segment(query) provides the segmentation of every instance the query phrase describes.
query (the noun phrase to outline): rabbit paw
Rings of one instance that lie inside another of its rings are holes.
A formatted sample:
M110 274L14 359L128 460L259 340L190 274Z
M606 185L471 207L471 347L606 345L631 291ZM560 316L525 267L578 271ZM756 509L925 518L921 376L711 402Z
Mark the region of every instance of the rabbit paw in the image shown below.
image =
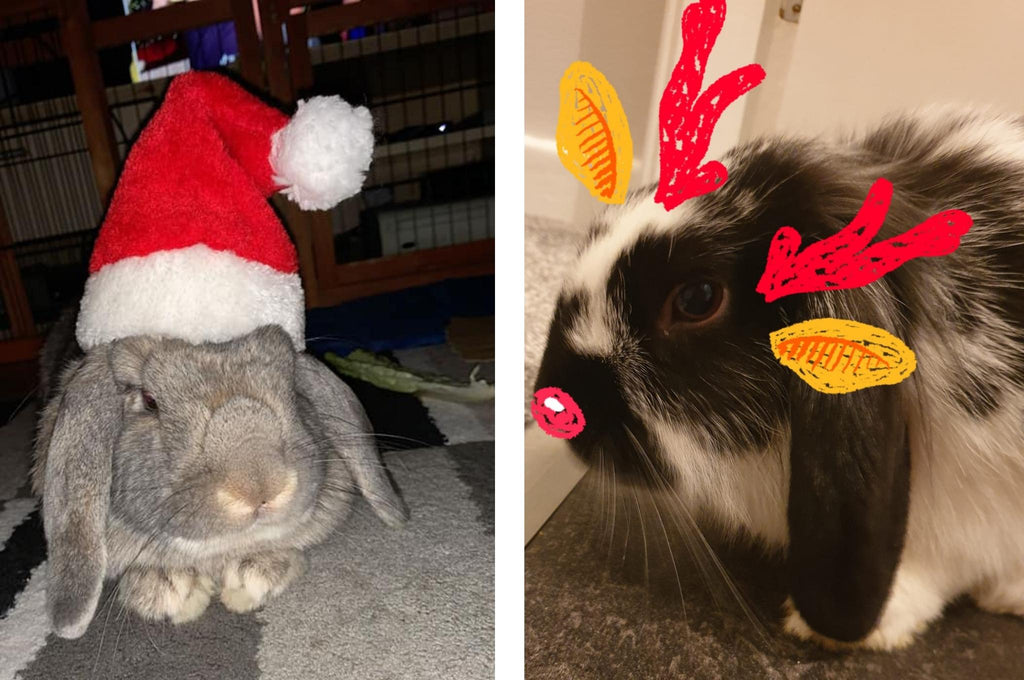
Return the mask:
M1008 577L989 579L976 588L971 594L976 603L980 608L993 613L1024 616L1024 574L1015 574L1014 577Z
M238 613L249 612L261 606L268 598L279 594L302 573L305 567L305 559L299 551L280 551L251 555L239 561L228 564L223 573L223 587L219 598L228 610Z
M913 641L917 630L895 629L884 629L880 626L875 628L870 634L861 640L854 642L838 641L819 634L812 630L795 609L789 600L786 604L788 611L785 617L783 627L786 632L802 640L812 642L826 649L833 651L845 651L857 649L868 649L880 651L899 649L910 645Z
M915 569L905 562L897 572L888 600L874 629L863 639L853 642L840 642L820 635L812 630L796 610L791 600L787 600L784 627L788 633L802 639L812 641L826 648L835 650L866 649L881 651L895 650L909 646L928 624L940 614L947 599L943 591L936 589L929 578L927 570Z
M121 602L144 618L158 620L167 619L176 624L192 621L200 616L207 607L215 588L212 579L192 569L180 570L168 570L152 568L129 568L122 576L118 585L118 595Z
M950 593L935 587L929 569L922 569L904 558L904 562L900 565L878 624L862 639L852 642L840 642L820 635L811 630L794 606L792 600L786 600L785 631L804 640L809 640L829 649L872 649L882 651L906 647L941 613Z

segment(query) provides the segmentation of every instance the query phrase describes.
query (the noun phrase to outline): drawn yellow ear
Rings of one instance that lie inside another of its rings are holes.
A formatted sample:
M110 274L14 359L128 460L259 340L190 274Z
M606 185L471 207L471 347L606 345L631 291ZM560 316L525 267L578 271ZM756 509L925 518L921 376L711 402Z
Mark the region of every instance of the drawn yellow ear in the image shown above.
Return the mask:
M813 388L821 392L833 394L846 393L873 386L897 384L907 378L916 368L915 353L898 338L880 328L845 319L819 318L789 326L769 334L773 353L780 362L795 372Z
M587 62L573 62L565 72L560 83L560 106L556 137L558 153L561 163L584 184L593 196L606 203L624 203L631 170L633 151L627 118L615 91L604 75Z

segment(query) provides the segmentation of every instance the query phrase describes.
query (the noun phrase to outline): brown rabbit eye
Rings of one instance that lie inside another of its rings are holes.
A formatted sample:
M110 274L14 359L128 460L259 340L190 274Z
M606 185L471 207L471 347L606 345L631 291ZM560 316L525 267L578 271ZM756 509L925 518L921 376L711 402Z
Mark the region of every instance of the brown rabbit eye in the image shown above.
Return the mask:
M724 289L718 282L708 279L694 279L679 286L672 291L666 301L658 324L665 330L677 323L695 323L707 320L715 315L721 307L724 299Z
M144 390L140 390L143 403L147 411L153 412L157 411L158 406L156 401L154 397L148 392Z

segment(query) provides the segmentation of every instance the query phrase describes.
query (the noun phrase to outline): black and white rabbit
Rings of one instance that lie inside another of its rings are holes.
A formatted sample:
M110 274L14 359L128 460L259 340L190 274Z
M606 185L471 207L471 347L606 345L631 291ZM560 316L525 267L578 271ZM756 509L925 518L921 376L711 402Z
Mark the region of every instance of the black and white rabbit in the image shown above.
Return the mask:
M323 540L349 510L356 495L362 494L380 517L391 526L402 523L408 514L380 459L369 422L353 391L312 356L296 351L290 336L278 325L264 326L230 342L195 344L140 335L98 345L83 354L73 339L73 314L63 318L48 341L42 357L43 394L48 398L41 415L33 471L33 488L42 495L49 564L47 605L57 635L73 638L83 635L94 615L105 578L118 578L117 593L123 603L144 617L181 623L198 617L217 593L228 610L248 612L283 590L304 569L303 549Z
M722 189L688 201L669 213L653 200L654 188L639 191L598 218L560 294L536 387L558 386L573 397L585 415L586 427L568 443L582 459L612 461L617 479L668 488L707 520L785 551L790 599L784 628L795 635L886 650L906 645L952 600L965 592L987 611L1024 614L1024 117L937 106L889 120L864 136L836 141L772 138L737 147L722 160L731 173ZM804 246L836 233L853 219L873 182L881 176L893 182L894 199L877 241L906 231L939 211L960 208L974 219L958 250L945 257L915 259L870 285L855 289L791 295L769 304L755 291L775 230L787 224L802 234ZM773 358L768 334L789 324L820 317L849 319L887 329L915 350L918 368L904 383L839 395L819 394Z

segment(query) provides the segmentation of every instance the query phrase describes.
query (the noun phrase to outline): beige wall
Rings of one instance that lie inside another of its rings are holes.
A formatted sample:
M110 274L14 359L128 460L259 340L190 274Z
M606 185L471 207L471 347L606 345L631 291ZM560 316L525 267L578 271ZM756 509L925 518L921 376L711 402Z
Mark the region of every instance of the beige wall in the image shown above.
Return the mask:
M589 61L602 71L615 87L629 120L635 148L646 132L653 74L658 51L665 3L660 0L625 2L618 0L527 0L525 53L526 199L528 213L561 220L583 228L599 204L562 166L556 155L554 137L558 114L558 87L563 72L574 60Z
M747 106L741 127L740 140L746 141L762 135L775 132L791 66L793 52L798 31L799 23L783 20L779 15L777 2L766 2L761 19L761 23L754 60L763 66L766 73L764 81L747 95Z
M705 89L718 78L742 66L758 61L756 52L761 40L763 20L769 6L777 13L776 0L735 0L728 5L727 19L709 58L703 85ZM680 23L682 11L693 0L669 0L665 5L659 53L655 62L656 70L650 83L649 104L646 116L649 121L640 154L645 161L633 182L634 186L657 182L659 172L658 153L658 129L656 123L660 97L682 50ZM745 95L727 108L715 127L706 158L710 159L718 157L741 140L741 130L749 113L750 97Z
M856 0L805 0L798 25L778 18L778 0L730 0L726 24L709 61L706 83L738 66L755 61L765 67L768 76L760 86L727 109L716 129L707 157L719 157L728 147L762 134L777 132L817 133L862 127L890 111L936 102L955 101L992 104L1024 113L1024 0L989 0L982 5L954 0ZM657 181L657 102L680 51L679 18L687 0L526 0L525 126L526 213L561 220L582 228L601 206L558 162L553 138L558 114L558 83L565 68L574 60L587 60L604 72L619 94L630 123L635 156L631 186Z
M558 83L566 67L574 60L589 61L603 72L616 89L627 116L634 145L633 187L657 180L657 101L682 48L679 25L682 9L689 0L526 0L525 129L526 207L528 213L562 220L582 227L601 206L561 165L555 153L554 136L558 110ZM730 3L728 19L708 64L708 83L734 68L754 61L766 6L776 6L775 0L734 0ZM726 112L716 129L709 153L719 153L739 141L746 103L742 99Z
M563 170L555 154L553 137L557 119L558 67L564 68L578 57L582 31L584 0L525 0L525 62L524 87L525 155L524 161L526 213L569 222L574 220L577 188Z
M980 3L945 0L860 0L853 2L810 0L805 3L793 48L792 63L777 120L780 130L818 132L836 127L856 128L875 120L888 111L936 102L968 102L993 104L1024 112L1024 39L1024 3L1019 0L990 0Z
M525 81L524 106L526 134L539 137L553 137L557 118L558 96L558 83L564 69L573 61L579 58L585 0L525 0Z

